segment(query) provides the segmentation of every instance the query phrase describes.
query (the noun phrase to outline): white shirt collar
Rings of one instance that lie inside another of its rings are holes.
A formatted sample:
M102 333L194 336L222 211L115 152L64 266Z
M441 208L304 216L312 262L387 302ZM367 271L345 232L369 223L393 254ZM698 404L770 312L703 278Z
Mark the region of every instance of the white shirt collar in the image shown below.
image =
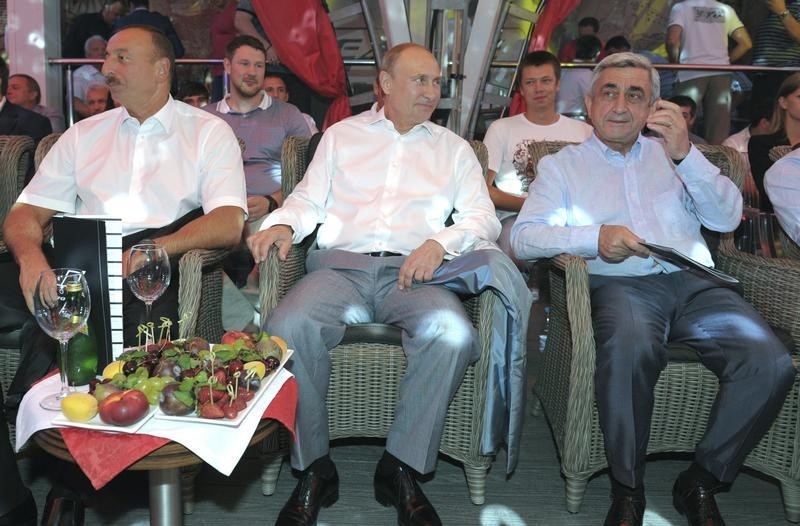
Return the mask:
M376 112L367 115L367 122L369 125L373 125L379 122L384 122L396 130L394 123L387 118L384 111L385 107L383 107ZM408 133L414 132L418 129L423 129L431 135L433 135L435 131L435 126L431 121L427 120L414 126Z
M141 124L142 126L148 123L155 122L159 123L165 132L169 132L175 117L175 102L171 95L170 95L166 103L155 114L148 118ZM140 125L139 120L130 115L126 108L122 105L122 118L123 122L127 122L131 119L138 126Z
M230 107L227 101L230 97L230 93L227 97L219 101L217 104L216 110L220 113L226 114L229 113L241 113L237 112ZM261 89L262 99L257 107L258 109L265 110L269 108L272 104L272 97L267 94L264 90Z

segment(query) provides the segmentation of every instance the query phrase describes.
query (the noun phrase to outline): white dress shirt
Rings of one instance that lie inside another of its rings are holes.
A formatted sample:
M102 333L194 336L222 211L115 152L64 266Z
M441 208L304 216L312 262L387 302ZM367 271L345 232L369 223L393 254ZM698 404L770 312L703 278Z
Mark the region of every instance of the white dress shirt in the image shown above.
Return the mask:
M795 150L778 160L766 172L764 182L766 191L781 226L786 233L795 243L800 244L800 150Z
M676 267L651 258L630 257L619 263L609 263L598 257L599 230L603 224L625 226L646 241L672 247L704 265L713 266L711 255L700 233L701 224L712 231L729 232L736 228L742 217L742 196L735 184L726 177L693 146L685 159L677 167L668 156L659 140L641 136L626 156L608 148L594 134L582 144L566 147L556 154L544 157L539 164L539 170L512 231L512 244L515 254L522 259L539 259L567 253L587 258L589 273L618 276L635 276L674 271Z
M278 224L289 225L294 231L295 244L311 233L318 224L317 245L324 249L340 249L361 253L388 251L408 254L429 238L439 242L452 257L475 248L482 241L496 239L500 231L500 224L489 196L480 166L469 144L449 130L429 122L419 124L405 134L399 134L381 110L374 114L365 113L340 121L325 132L303 179L278 210L272 213L262 225L262 229ZM445 222L452 212L454 224L445 228Z
M65 213L104 215L122 218L124 235L148 228L158 228L171 223L195 208L202 206L205 213L222 206L235 206L247 210L244 176L240 146L230 127L220 119L207 112L170 98L160 110L141 124L122 107L110 110L80 121L68 129L51 149L31 181L21 194L18 201Z

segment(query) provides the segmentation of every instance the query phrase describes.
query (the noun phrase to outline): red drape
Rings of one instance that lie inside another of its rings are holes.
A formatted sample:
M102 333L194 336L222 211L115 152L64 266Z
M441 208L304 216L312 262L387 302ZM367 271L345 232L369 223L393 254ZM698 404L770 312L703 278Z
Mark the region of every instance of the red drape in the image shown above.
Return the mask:
M547 48L547 44L554 29L580 4L580 0L551 0L548 1L535 26L533 35L530 42L528 51L543 50ZM509 111L510 116L525 112L526 108L525 101L519 93L515 89Z
M253 0L252 4L258 18L282 62L309 87L322 96L334 99L326 115L323 129L351 114L346 87L346 75L338 43L328 15L325 11L320 0L294 0L290 1Z

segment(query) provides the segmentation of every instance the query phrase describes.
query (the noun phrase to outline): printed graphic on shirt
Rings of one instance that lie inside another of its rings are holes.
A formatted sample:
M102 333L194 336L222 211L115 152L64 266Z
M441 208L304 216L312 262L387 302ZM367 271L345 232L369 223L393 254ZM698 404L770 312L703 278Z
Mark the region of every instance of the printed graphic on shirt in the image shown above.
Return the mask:
M712 23L725 24L725 15L723 9L716 7L696 7L693 8L694 16L694 21L700 23Z
M515 168L521 184L521 192L527 192L530 184L535 177L533 164L529 152L529 145L534 141L530 139L517 143L513 156L513 164Z

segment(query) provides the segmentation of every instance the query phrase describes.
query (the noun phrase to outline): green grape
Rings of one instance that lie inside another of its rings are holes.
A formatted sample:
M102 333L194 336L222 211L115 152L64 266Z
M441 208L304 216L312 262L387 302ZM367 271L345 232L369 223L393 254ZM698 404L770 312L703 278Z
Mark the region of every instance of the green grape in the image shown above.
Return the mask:
M136 370L134 374L137 376L144 378L148 378L149 376L149 372L147 368L143 366L139 366Z

